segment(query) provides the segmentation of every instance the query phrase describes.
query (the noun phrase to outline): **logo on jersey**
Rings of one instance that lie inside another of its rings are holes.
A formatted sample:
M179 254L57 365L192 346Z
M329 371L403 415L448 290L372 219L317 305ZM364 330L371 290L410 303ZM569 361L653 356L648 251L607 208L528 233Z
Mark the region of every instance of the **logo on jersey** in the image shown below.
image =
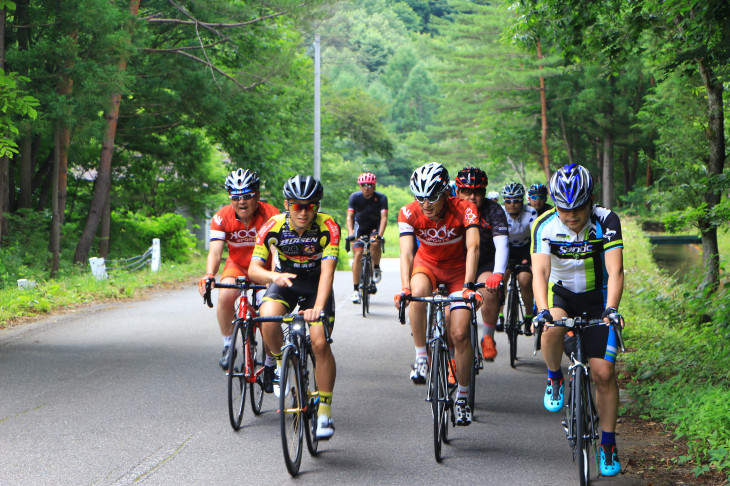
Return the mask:
M264 241L269 231L276 224L276 220L272 218L273 219L269 219L259 231L256 240L256 245L264 245Z
M615 230L607 229L604 234L606 239L610 240L615 236L617 232Z
M257 234L256 228L247 229L249 230L244 229L236 231L230 233L230 239L240 242L250 242L255 241Z
M477 214L473 211L471 206L468 206L465 212L465 221L466 225L470 225L479 223L478 222L478 218Z
M429 242L440 243L456 239L460 236L457 232L457 228L449 227L445 225L439 228L435 228L417 229L417 234L418 238Z
M305 245L303 248L303 253L309 255L313 254L317 251L316 250L314 245Z
M220 226L220 224L221 226L223 221L222 218L217 214L216 214L213 219L214 219L215 223Z
M562 245L558 247L557 251L557 255L561 258L572 258L577 259L586 258L595 251L593 244L589 243L585 243L578 245Z
M339 245L340 229L336 222L330 219L325 220L325 224L329 230L331 240L333 245Z
M404 206L401 210L405 217L405 218L409 219L411 216L411 211L409 210Z

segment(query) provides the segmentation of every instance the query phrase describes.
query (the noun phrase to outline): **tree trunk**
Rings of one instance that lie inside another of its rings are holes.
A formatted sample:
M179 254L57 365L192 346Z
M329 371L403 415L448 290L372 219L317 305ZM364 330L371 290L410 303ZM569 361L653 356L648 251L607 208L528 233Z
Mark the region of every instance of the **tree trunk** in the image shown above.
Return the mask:
M33 143L30 122L25 125L25 134L20 145L20 192L18 202L18 209L30 209L32 205L32 178L33 174L32 167L32 151Z
M60 228L59 207L59 200L58 196L59 190L58 181L58 177L60 161L60 147L61 143L59 139L60 135L58 131L56 131L54 143L54 156L52 184L52 199L51 197L52 212L51 231L49 249L52 255L52 261L51 265L50 278L54 278L59 270L60 254Z
M113 155L115 134L118 121L121 93L114 93L111 99L111 106L105 114L107 123L102 145L99 167L94 187L94 195L90 207L86 223L76 249L74 257L74 263L85 264L102 216L106 201L110 194L111 182L111 166ZM136 17L140 4L140 0L130 0L130 13ZM126 70L126 57L119 62L118 68L121 73Z
M709 144L709 157L707 161L707 173L712 178L722 175L724 168L725 152L723 102L722 95L724 86L704 59L698 59L698 68L707 92L708 104L708 123L706 131ZM716 227L718 223L702 217L699 224L702 236L704 275L701 285L713 293L719 288L719 254ZM704 195L708 213L721 201L721 194L711 186Z
M573 160L572 147L568 138L567 133L565 126L563 114L561 112L560 117L561 130L566 150L568 160L569 164L573 164L574 162Z
M101 223L100 232L99 253L101 258L107 258L109 253L110 245L111 208L110 205L111 194L109 194L105 203Z
M543 153L543 169L545 174L546 180L549 183L551 175L549 160L549 155L547 143L547 132L548 128L547 123L547 114L546 93L545 78L541 74L539 78L540 84L541 114L542 126L542 135L541 137ZM539 39L537 41L537 54L539 61L543 58L541 50L541 45ZM540 63L539 70L543 69L542 63Z

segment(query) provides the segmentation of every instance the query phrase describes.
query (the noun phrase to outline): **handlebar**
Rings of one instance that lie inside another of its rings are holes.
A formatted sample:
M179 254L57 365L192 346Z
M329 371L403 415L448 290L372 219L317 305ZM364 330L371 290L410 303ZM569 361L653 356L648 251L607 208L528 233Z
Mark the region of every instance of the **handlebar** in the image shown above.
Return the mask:
M206 280L205 292L203 296L204 303L210 308L214 307L211 298L211 292L213 288L217 288L236 289L244 292L250 289L253 290L267 289L267 285L260 285L252 282L244 277L237 277L236 282L232 284L224 283L217 283L214 279L210 278Z
M290 323L295 330L299 325L299 330L305 329L302 326L307 324L302 314L298 312L285 315L250 317L249 322L254 323L269 322ZM319 320L323 327L327 343L332 343L333 341L331 337L327 323L328 318L325 312L321 310Z
M450 297L437 293L430 296L418 297L411 295L402 295L401 297L399 309L399 321L401 324L405 324L405 314L406 302L411 301L433 303L441 303L446 304L454 302L465 302L474 304L476 299L473 295L471 298L457 297ZM485 284L482 283L476 284L476 288L483 288Z
M583 329L589 327L600 325L613 325L619 344L620 351L625 353L625 347L622 335L621 319L619 314L615 313L609 316L609 324L606 324L602 318L592 319L588 319L584 317L569 317L558 319L551 323L547 322L543 319L538 320L534 336L533 356L535 355L538 348L543 327L564 327L570 329Z
M363 243L369 245L371 241L369 235L363 235L357 238L348 236L346 239L345 248L346 252L350 252L351 246L351 241L358 241ZM384 238L378 234L374 240L384 242Z

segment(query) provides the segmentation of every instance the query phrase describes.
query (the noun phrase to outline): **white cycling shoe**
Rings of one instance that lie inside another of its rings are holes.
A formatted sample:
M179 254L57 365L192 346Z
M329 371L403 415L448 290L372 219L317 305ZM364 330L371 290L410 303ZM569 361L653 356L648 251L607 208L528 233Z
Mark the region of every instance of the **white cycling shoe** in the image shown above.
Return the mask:
M354 304L358 304L361 303L360 293L359 290L355 290L352 295L351 298L351 299Z
M323 415L319 415L317 418L316 439L320 440L326 440L330 439L333 435L335 430L331 417Z

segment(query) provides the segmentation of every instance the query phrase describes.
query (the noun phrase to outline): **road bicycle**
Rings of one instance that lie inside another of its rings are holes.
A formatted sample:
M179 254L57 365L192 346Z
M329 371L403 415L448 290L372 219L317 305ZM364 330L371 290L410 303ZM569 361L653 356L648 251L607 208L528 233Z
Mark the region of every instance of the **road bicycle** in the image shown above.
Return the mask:
M474 298L466 299L462 297L449 297L445 284L440 284L431 296L425 297L406 296L402 295L399 311L399 319L401 324L405 324L405 305L407 301L427 302L427 345L429 354L430 368L427 380L427 392L426 401L430 402L432 411L433 425L434 454L437 462L442 462L442 443L448 444L449 440L448 434L449 422L455 426L455 416L453 395L456 389L456 385L450 385L448 381L449 372L456 377L456 371L449 356L445 316L445 310L447 305L453 302L471 302L472 323L475 327L476 317ZM473 394L468 399L473 403ZM474 381L472 376L471 385ZM470 394L472 389L470 385Z
M252 305L249 301L246 291L265 289L266 286L252 283L244 277L237 277L235 284L217 283L212 280L207 280L204 300L208 306L212 308L211 292L212 288L237 289L239 293L235 301L235 311L234 328L228 357L229 367L226 374L227 378L227 392L229 419L233 430L240 430L245 406L247 388L250 392L250 402L252 410L255 415L260 415L264 395L263 380L264 361L266 356L259 323L249 323L247 318L256 316L258 308L254 296Z
M303 443L305 439L308 451L313 456L317 454L318 444L316 432L319 395L315 375L316 364L309 333L309 325L300 313L286 315L259 317L251 317L247 320L254 323L267 322L279 322L284 324L284 343L282 347L282 360L279 381L279 404L280 426L284 460L289 473L294 477L298 474L301 463ZM333 343L329 333L328 319L323 311L320 315L320 321L323 327L327 343Z
M510 261L508 265L509 276L506 290L504 328L509 344L510 367L515 368L517 359L517 339L518 335L523 334L524 318L524 309L518 279L518 274L524 271L530 271L530 266L517 263L516 261Z
M572 338L566 340L565 351L570 360L568 392L565 402L565 414L562 423L566 436L573 453L573 461L578 461L579 485L584 486L590 485L590 469L591 455L595 461L596 469L600 472L597 446L599 437L598 430L599 419L591 390L591 379L589 361L583 345L583 334L586 328L601 325L608 325L601 319L588 319L585 313L582 317L560 319L550 323L540 320L536 327L533 355L537 353L537 345L544 327L564 327L573 332ZM620 350L625 351L621 330L620 318L619 314L612 314L609 321L616 333Z
M357 238L358 241L364 245L361 262L360 280L358 286L362 308L362 314L365 318L369 312L370 294L374 294L375 286L373 279L373 271L372 256L370 251L371 241L369 235L364 235ZM346 251L350 252L350 241L346 241ZM381 242L382 238L378 237Z

